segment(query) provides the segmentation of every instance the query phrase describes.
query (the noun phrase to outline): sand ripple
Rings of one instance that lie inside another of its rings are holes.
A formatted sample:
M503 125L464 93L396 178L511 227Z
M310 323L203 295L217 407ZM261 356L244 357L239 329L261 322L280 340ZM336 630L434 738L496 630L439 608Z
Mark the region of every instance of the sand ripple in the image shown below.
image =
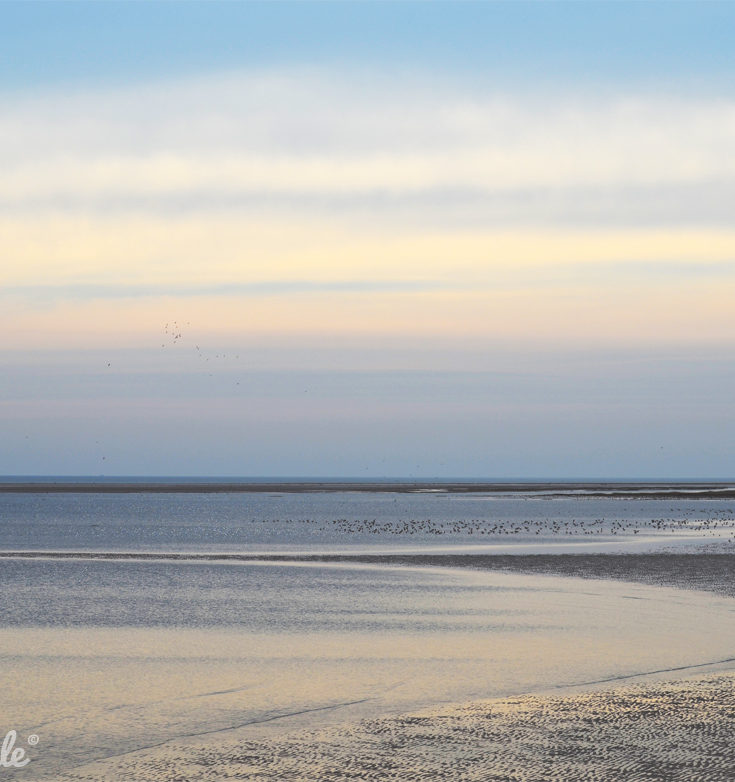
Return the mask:
M429 780L501 782L722 782L735 779L735 675L712 675L683 681L645 684L557 697L524 696L443 708L312 731L300 731L253 740L244 732L184 743L180 742L104 763L95 763L66 776L64 780L199 781L221 780L346 782L352 780L423 782Z

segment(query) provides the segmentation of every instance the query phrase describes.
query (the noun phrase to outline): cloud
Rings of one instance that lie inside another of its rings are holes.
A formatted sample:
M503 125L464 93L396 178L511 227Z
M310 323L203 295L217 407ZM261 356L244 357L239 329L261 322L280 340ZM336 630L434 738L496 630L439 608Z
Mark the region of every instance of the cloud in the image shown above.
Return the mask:
M306 280L267 280L245 284L237 281L212 285L182 285L174 283L169 285L80 283L72 284L4 286L0 291L0 297L15 297L35 299L41 301L87 299L117 299L163 297L171 298L214 297L264 297L334 293L407 293L437 290L447 288L445 284L428 281L362 280L311 281Z
M458 192L481 197L543 193L586 200L592 192L676 189L685 198L688 187L728 188L735 180L735 102L730 99L640 95L598 96L512 94L475 86L469 88L425 74L410 77L276 70L228 74L172 83L70 95L50 94L26 100L7 95L0 130L0 201L6 204L55 207L94 202L141 204L186 200L191 205L218 199L289 199L292 204L310 204L312 199L369 199L372 205L384 198L433 198L449 203ZM523 200L515 208L523 216Z
M157 298L180 299L231 297L237 298L337 294L419 294L433 292L459 292L531 290L542 288L548 290L573 287L594 287L604 284L613 286L678 284L684 281L706 280L712 278L735 281L735 261L707 262L629 261L619 263L557 264L552 266L493 269L482 278L471 281L363 279L319 280L292 279L243 282L236 280L214 284L183 285L175 282L169 284L73 283L7 285L0 288L0 298L24 299L41 303L58 301Z
M710 228L688 229L512 229L457 227L453 230L424 226L387 227L373 221L306 219L300 216L257 216L209 212L197 215L99 215L38 214L0 218L3 252L9 261L0 271L0 279L5 286L94 284L127 286L196 287L282 283L301 280L324 284L364 281L413 283L418 280L444 284L479 285L543 272L547 278L564 265L582 267L615 263L622 274L626 263L662 263L721 264L735 259L735 231Z
M735 102L725 98L632 94L606 95L510 93L421 74L264 70L105 90L4 96L0 130L0 234L2 238L3 332L20 346L53 342L139 344L180 306L218 335L285 335L297 342L303 334L418 335L425 337L544 340L673 341L695 333L716 341L731 336L735 238L728 207L735 190Z

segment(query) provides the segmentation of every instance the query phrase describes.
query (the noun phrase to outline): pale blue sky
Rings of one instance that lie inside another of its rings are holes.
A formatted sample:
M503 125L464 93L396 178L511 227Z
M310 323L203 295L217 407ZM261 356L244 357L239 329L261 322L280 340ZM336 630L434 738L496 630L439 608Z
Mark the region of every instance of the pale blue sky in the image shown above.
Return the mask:
M4 87L28 88L57 83L116 83L256 65L353 64L465 71L473 77L585 84L658 82L724 86L735 75L735 52L732 45L735 5L730 2L503 2L79 2L21 2L0 5L0 70Z

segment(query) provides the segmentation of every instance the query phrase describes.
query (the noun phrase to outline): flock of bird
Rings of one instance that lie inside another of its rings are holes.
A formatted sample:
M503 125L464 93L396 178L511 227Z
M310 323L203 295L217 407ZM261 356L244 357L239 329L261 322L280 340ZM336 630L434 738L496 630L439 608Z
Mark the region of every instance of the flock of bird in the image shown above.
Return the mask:
M296 523L312 525L320 532L336 531L341 534L358 535L403 535L518 536L556 537L561 536L633 536L642 533L673 533L692 534L698 537L714 537L735 544L735 508L715 509L671 508L670 512L677 514L667 518L639 519L584 519L538 518L518 520L478 518L468 519L403 519L391 520L338 518L330 520L300 519L252 519L266 523Z
M184 338L184 328L190 326L190 322L179 322L174 320L164 324L163 331L163 340L161 343L161 349L168 349L179 344ZM195 355L203 362L220 361L229 357L225 352L219 353L208 352L202 349L199 345L195 345L194 349ZM112 369L112 362L108 361L106 364L107 369ZM239 355L230 356L230 358L240 359ZM214 372L210 372L208 377L214 377ZM107 456L101 456L102 461L106 460ZM234 385L240 386L239 379Z
M164 333L168 339L169 344L176 344L183 336L180 325L175 320L170 324L166 323L164 327ZM167 347L166 341L160 346L163 348ZM191 325L187 321L186 326Z
M191 326L188 321L185 323L180 323L176 321L172 321L164 325L164 340L161 345L161 348L166 349L176 345L184 338L184 326ZM194 347L194 351L197 357L203 362L207 363L211 361L221 361L228 358L228 354L224 352L215 353L204 350L197 344ZM239 360L240 355L229 355L229 358L233 358ZM213 377L215 374L210 372L208 376ZM241 385L238 380L235 385Z

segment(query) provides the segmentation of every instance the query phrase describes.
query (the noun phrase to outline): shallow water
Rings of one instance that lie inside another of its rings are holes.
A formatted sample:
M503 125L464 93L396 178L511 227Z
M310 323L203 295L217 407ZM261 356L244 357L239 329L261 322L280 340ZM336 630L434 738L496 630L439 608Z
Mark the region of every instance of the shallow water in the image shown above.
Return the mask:
M310 492L306 493L158 494L43 494L0 494L0 551L47 551L56 550L283 553L485 550L494 551L654 550L662 548L691 548L703 545L729 545L735 538L735 500L658 499L548 498L522 494L471 494L368 492Z
M338 718L395 713L416 707L523 692L719 661L735 655L735 623L731 621L735 601L693 592L558 578L397 567L255 563L217 564L200 562L48 560L5 560L0 569L0 605L4 630L0 639L0 708L7 724L24 737L35 732L41 739L26 770L13 770L14 778L49 778L84 762L134 751L176 738L215 734L233 727L270 720L274 730L291 725L285 715L307 712L310 726Z
M41 737L28 768L12 772L15 779L54 778L80 764L187 737L213 736L241 725L279 732L297 723L314 725L435 705L552 688L710 663L735 657L734 602L706 594L616 583L439 569L316 563L212 562L177 559L173 555L415 551L477 552L648 551L731 546L735 511L733 500L552 498L520 494L464 494L337 491L305 493L161 494L0 494L0 553L28 552L33 558L0 557L0 713L22 742L32 733ZM155 560L53 558L52 552L155 553Z

